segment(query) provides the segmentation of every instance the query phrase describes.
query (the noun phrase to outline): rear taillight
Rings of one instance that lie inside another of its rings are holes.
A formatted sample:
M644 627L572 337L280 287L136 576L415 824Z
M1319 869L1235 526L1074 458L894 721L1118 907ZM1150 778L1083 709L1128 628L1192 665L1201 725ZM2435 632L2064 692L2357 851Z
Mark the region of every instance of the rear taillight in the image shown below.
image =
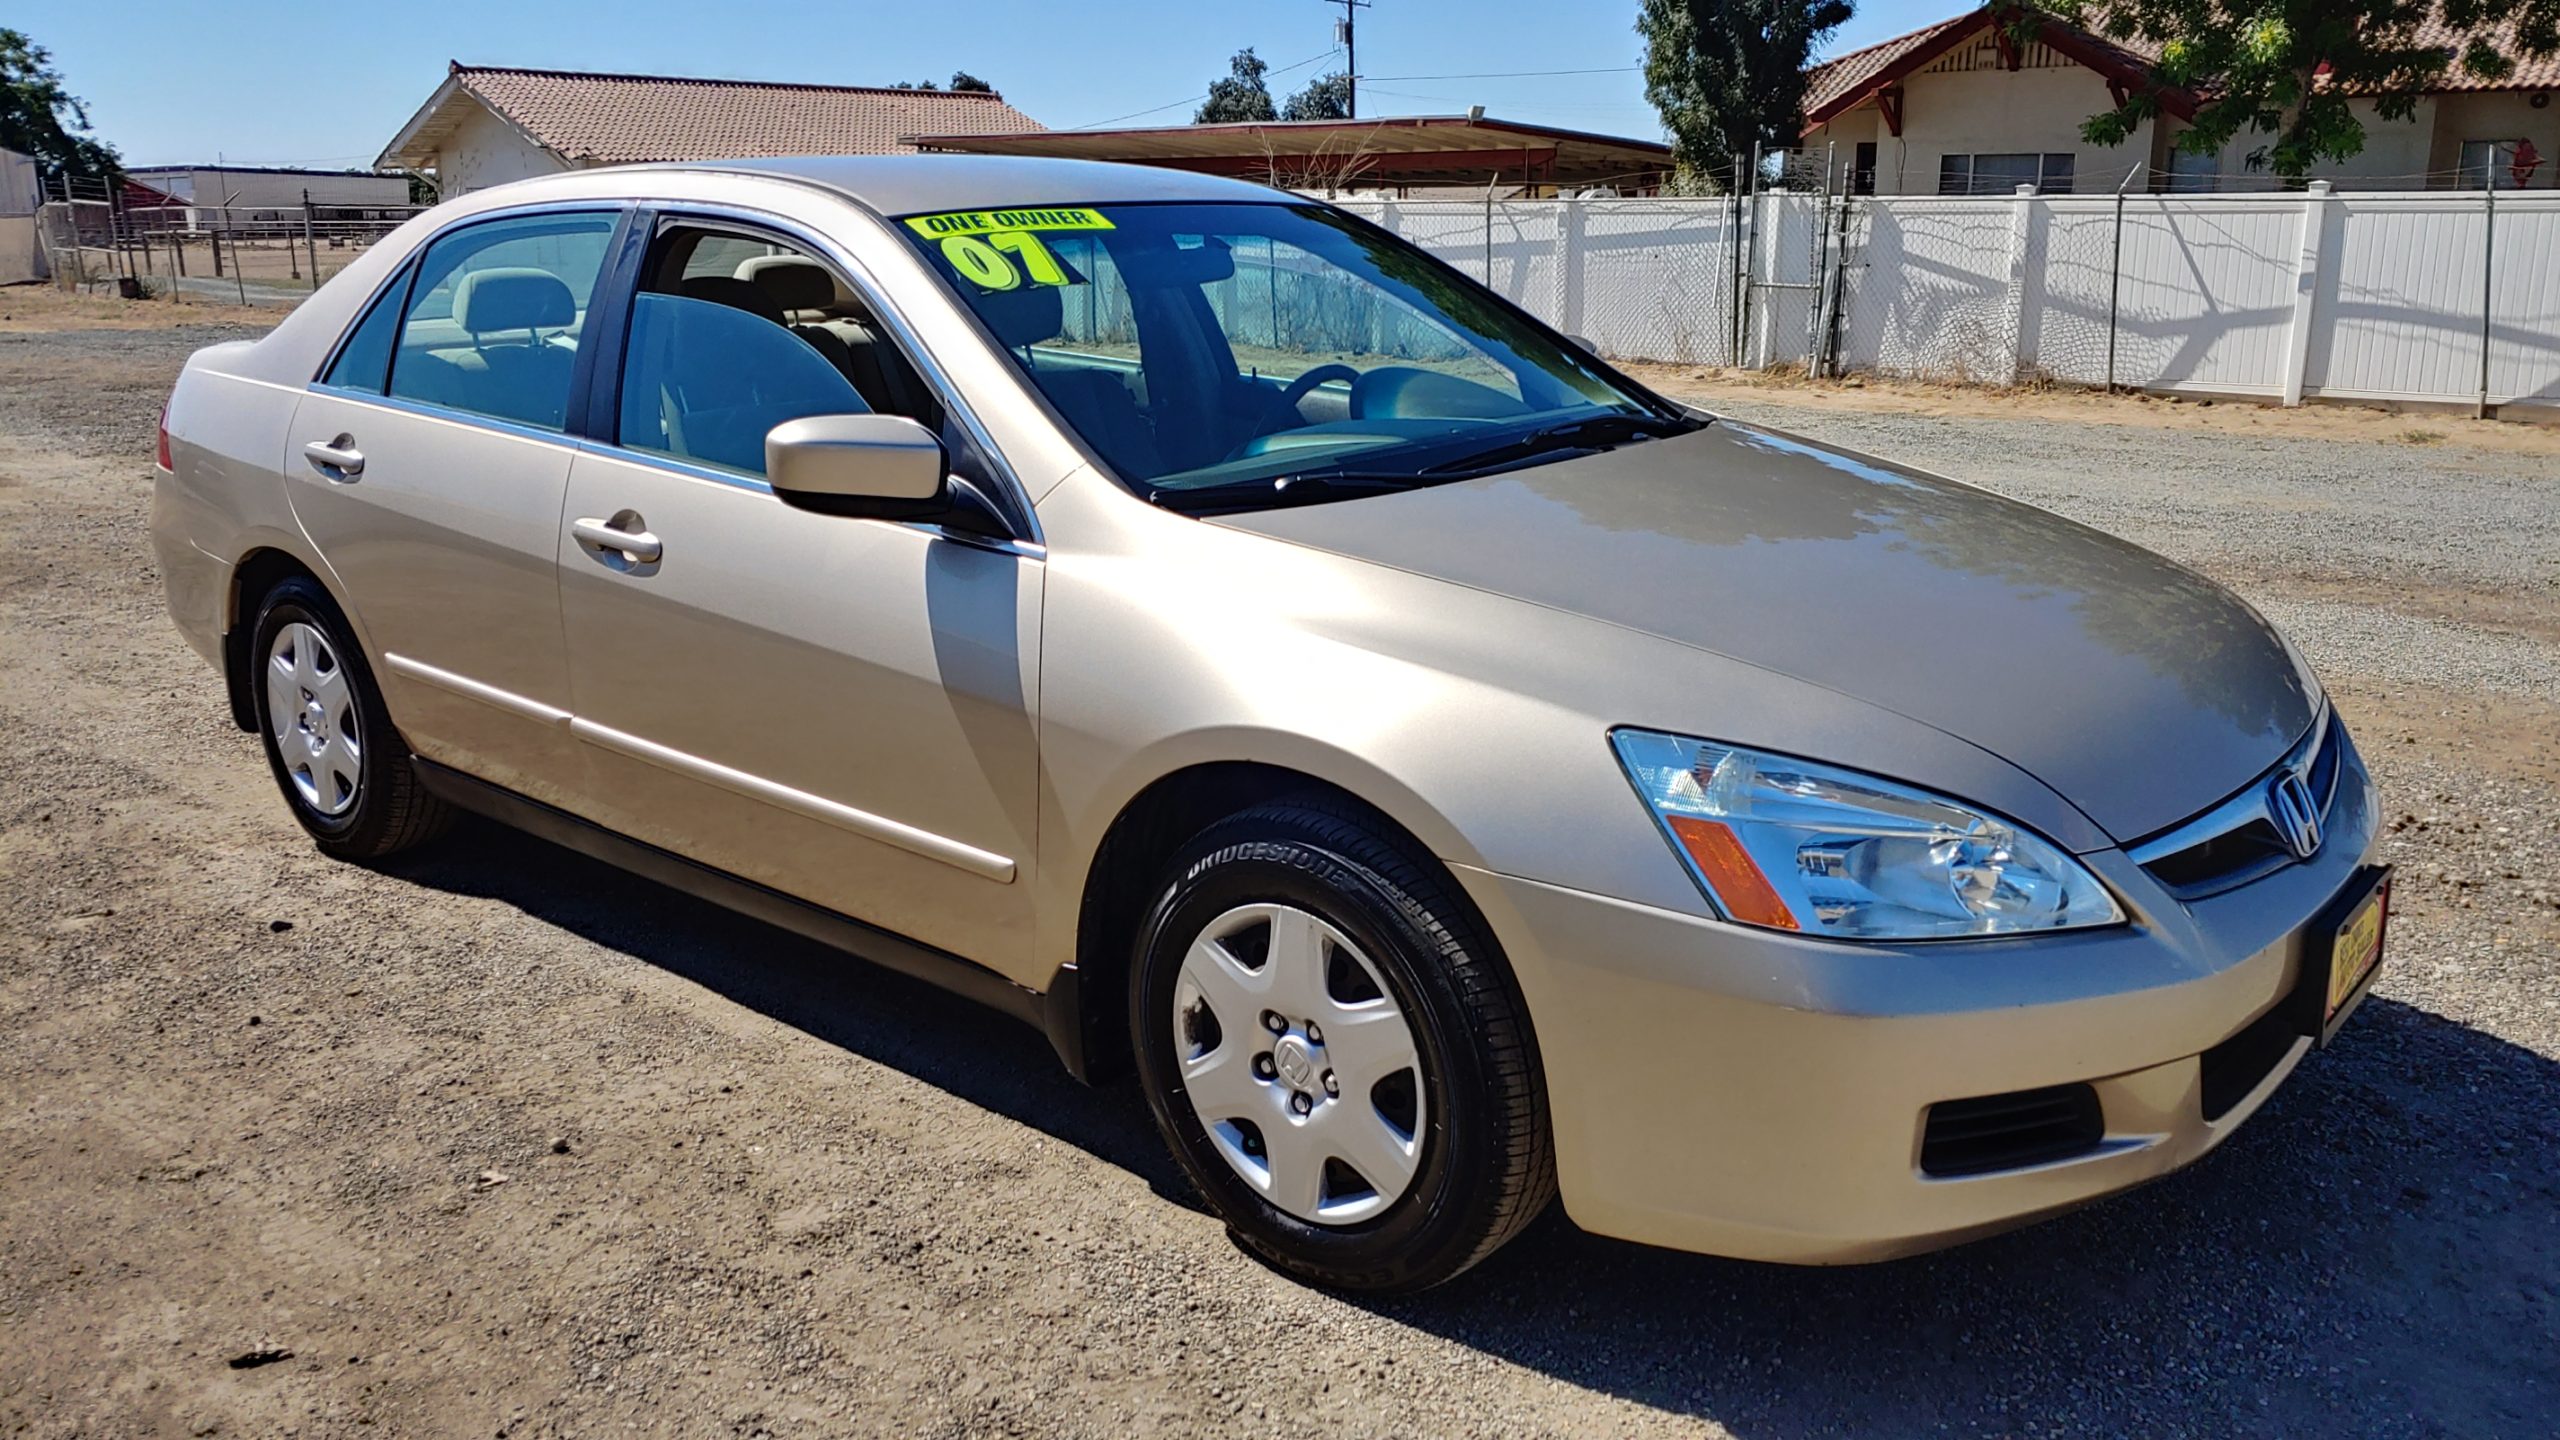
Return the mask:
M167 426L167 408L165 404L160 413L158 427L156 453L156 465L163 471L174 471L169 434Z

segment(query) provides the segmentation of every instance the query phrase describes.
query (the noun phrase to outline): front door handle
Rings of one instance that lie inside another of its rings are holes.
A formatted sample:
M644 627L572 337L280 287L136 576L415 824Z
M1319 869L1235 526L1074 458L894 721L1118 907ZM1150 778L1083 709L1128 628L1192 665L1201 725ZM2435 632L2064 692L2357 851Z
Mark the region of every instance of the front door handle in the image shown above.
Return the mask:
M341 433L332 440L311 442L303 448L307 460L327 478L337 481L352 481L362 474L365 464L365 456L354 447L353 436Z
M591 518L578 518L571 522L571 535L582 545L599 552L616 552L633 564L653 564L663 556L663 543L645 528L639 515L626 511L616 515L613 521Z

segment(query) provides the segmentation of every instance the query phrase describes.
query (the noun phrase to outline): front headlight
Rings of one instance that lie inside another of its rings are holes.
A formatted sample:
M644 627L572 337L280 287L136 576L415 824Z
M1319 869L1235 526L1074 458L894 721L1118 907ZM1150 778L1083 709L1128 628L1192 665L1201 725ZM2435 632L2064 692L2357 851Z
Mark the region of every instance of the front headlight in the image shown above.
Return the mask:
M2117 923L2125 918L2111 895L2072 855L2013 824L1933 794L1837 767L1667 734L1619 728L1611 738L1627 774L1711 901L1729 919L1770 928L1841 939L1912 940L2036 933Z

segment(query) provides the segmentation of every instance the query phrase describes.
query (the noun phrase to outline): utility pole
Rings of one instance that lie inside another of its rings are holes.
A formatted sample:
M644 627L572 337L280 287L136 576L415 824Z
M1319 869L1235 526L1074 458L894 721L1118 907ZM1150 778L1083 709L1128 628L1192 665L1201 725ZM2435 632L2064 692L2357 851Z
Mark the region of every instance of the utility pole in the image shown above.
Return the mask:
M1357 118L1357 75L1355 21L1355 11L1360 8L1374 8L1370 0L1323 0L1328 4L1339 3L1343 9L1343 17L1337 24L1337 39L1346 52L1346 111L1349 118Z

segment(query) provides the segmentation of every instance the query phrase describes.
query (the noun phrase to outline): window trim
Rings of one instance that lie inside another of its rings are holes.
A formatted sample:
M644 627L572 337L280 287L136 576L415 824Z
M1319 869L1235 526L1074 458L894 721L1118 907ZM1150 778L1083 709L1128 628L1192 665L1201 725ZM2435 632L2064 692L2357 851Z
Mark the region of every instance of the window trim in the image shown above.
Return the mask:
M416 274L418 251L414 250L402 259L393 276L375 291L369 301L357 309L353 318L325 353L311 380L312 386L335 393L387 398L391 356L397 353L398 335L396 328L375 389L367 390L331 383L328 378L355 337L383 306L392 305L405 312Z
M2454 191L2466 194L2477 189L2498 190L2517 190L2530 188L2516 184L2512 172L2514 157L2524 140L2523 136L2460 138L2455 146ZM2467 182L2466 175L2470 168L2462 159L2463 153L2475 147L2487 147L2487 159L2482 168L2481 185L2475 186Z
M622 242L599 281L599 289L611 284L613 310L594 350L595 375L586 392L584 420L597 427L579 434L584 448L630 463L657 466L690 476L771 493L771 486L759 478L718 471L652 452L624 448L618 442L619 397L630 318L647 257L668 224L691 223L763 234L824 264L867 306L991 471L992 500L1017 537L993 546L1036 558L1045 555L1045 537L1028 491L976 413L871 272L843 244L815 233L796 220L743 206L686 200L633 202ZM957 535L929 522L893 522L964 542L988 545L984 537Z
M2076 151L1995 152L1972 151L1968 152L1941 152L1939 156L1938 198L2012 198L2015 190L1988 191L1976 188L1975 179L1981 160L1987 157L1997 159L2032 158L2036 163L2035 187L2039 196L2066 195L2076 192ZM2069 162L2074 172L2071 190L2056 190L2047 185L2048 162L2058 158ZM1948 162L1963 161L1965 188L1955 191L1946 190Z
M594 361L582 329L561 428L556 431L388 393L392 363L386 363L382 391L366 391L328 384L324 379L356 332L396 287L405 312L426 252L447 236L485 224L548 215L592 214L614 216L616 226L608 235L606 265L600 270L588 303L588 317L591 322L613 276L613 266L636 209L630 200L608 199L551 202L460 216L424 236L402 258L395 274L374 292L371 302L359 307L328 350L306 388L313 391L498 429L517 436L574 442L581 440ZM396 360L399 337L395 334L392 352Z

